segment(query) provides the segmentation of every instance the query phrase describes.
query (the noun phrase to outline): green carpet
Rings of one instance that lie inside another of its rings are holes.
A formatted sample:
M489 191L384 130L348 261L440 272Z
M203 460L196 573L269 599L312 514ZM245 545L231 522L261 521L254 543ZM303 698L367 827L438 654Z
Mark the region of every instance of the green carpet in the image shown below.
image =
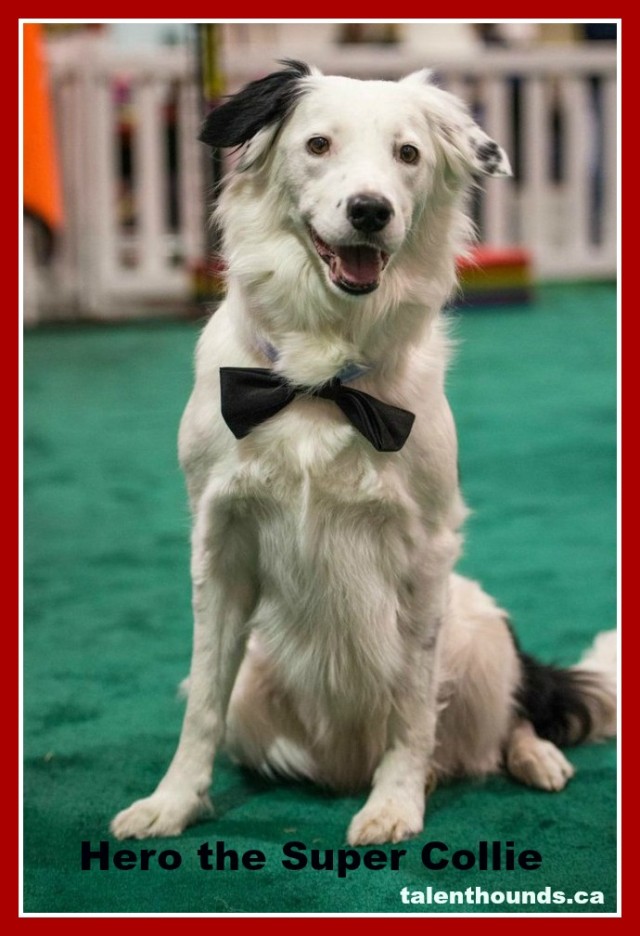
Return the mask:
M399 870L359 868L341 877L329 870L283 868L282 844L300 840L310 849L342 849L346 828L363 797L332 797L308 786L272 785L220 759L214 784L218 818L189 829L182 838L118 844L107 833L109 818L133 799L151 792L173 754L183 713L175 689L188 668L191 636L187 506L175 452L177 424L190 390L196 327L186 324L44 328L25 337L24 440L24 912L215 913L616 912L616 747L613 742L569 751L578 773L565 792L558 795L529 790L503 777L439 787L429 803L425 833L406 847ZM510 611L524 648L550 662L573 663L598 631L616 626L616 324L614 287L606 285L542 287L532 308L470 311L454 317L458 349L448 389L458 424L462 480L471 515L462 571L481 580ZM538 870L429 870L421 864L421 847L431 840L472 852L480 841L514 842L516 851L533 848L543 856ZM478 886L484 891L603 892L604 904L485 904L481 893L473 904L402 904L400 891L461 891ZM178 868L141 867L81 870L81 842L140 855L145 847L179 852ZM240 853L258 849L266 857L262 869L201 870L196 849L220 841Z

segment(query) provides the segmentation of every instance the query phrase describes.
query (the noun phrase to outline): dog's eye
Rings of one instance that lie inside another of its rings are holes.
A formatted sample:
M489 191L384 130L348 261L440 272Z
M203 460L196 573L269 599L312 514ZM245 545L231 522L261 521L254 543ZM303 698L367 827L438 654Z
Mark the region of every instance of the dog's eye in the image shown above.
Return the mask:
M409 144L405 144L400 147L398 155L401 161L408 164L415 164L419 158L419 150L414 146Z
M308 139L306 146L308 151L314 155L322 155L329 151L330 145L329 139L319 136Z

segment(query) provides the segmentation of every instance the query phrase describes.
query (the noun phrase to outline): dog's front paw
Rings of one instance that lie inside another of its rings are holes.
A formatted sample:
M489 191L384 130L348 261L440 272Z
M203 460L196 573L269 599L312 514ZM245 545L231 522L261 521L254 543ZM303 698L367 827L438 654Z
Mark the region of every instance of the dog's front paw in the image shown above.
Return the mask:
M157 791L149 797L136 801L129 807L116 815L110 825L111 832L118 839L175 836L181 834L186 827L201 817L212 814L212 807L208 796L202 796L192 793L174 793L166 791Z
M351 822L347 835L348 842L351 846L389 843L396 843L417 835L423 830L424 814L424 802L417 804L409 800L399 801L389 796L376 802L369 802L356 814Z

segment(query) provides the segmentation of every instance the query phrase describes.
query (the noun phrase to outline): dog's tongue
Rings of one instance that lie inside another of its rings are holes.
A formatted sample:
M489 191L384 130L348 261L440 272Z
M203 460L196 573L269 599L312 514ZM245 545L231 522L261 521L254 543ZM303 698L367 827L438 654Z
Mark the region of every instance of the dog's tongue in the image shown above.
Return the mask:
M377 282L380 276L382 268L382 256L380 250L362 245L356 246L346 246L337 248L332 264L332 272L340 279L359 285L365 285Z

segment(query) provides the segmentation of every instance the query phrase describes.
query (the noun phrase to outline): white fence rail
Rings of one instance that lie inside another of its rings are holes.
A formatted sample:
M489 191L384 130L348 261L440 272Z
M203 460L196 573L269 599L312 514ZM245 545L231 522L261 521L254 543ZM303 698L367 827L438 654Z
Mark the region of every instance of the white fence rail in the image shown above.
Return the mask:
M42 305L65 315L121 316L140 313L141 308L188 301L191 285L190 266L203 255L205 201L202 146L196 139L201 118L194 64L185 48L161 49L144 56L125 55L102 41L91 39L52 48L51 62L66 211L66 228ZM480 50L474 55L442 57L436 64L437 81L467 99L480 123L507 149L517 170L513 180L490 180L474 207L482 242L497 246L516 245L531 249L535 273L542 278L606 277L615 275L617 255L617 66L615 49L577 46L531 51ZM341 48L323 45L308 49L246 44L227 51L226 69L229 89L270 70L279 54L302 57L329 72L365 77L397 77L425 64L417 50Z
M49 299L58 314L82 314L123 317L140 314L146 304L153 308L186 302L191 288L191 264L202 258L204 237L203 153L197 137L201 119L194 64L186 48L165 49L146 55L123 55L99 40L83 38L52 47L50 56L65 209L65 228L51 274Z

